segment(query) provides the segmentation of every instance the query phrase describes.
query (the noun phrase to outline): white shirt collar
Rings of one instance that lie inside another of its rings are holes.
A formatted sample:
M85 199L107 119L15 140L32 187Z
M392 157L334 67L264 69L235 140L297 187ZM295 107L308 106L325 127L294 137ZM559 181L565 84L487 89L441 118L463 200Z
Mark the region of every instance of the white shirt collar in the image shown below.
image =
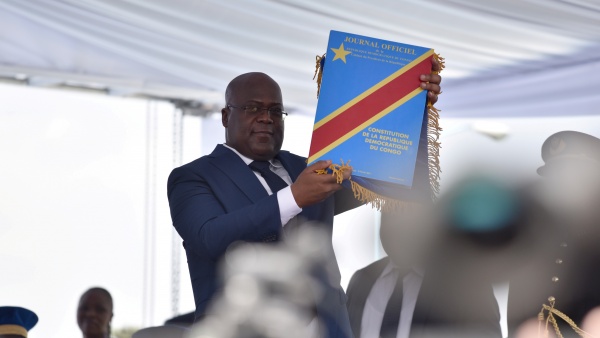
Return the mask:
M382 277L387 275L393 272L398 268L396 264L395 264L390 258L388 263L384 269L381 275ZM418 276L423 277L425 272L425 270L421 267L411 267L410 272L416 273Z
M253 162L253 160L243 155L235 149L232 147L224 143L222 145L227 148L231 150L235 153L243 160L246 165L251 165L249 164ZM268 162L273 166L273 167L278 168L282 167L281 163L278 160L274 159L273 159Z

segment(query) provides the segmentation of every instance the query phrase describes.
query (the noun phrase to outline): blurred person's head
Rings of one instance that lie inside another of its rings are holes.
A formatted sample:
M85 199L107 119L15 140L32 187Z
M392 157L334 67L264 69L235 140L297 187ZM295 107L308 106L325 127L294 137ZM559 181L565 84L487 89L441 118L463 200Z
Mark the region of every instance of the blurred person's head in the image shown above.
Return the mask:
M253 72L240 75L232 80L227 87L225 95L226 105L222 110L222 123L226 130L226 144L235 149L243 155L253 160L265 161L273 159L281 149L284 135L283 106L281 89L273 79L264 73Z
M383 212L381 217L380 238L383 248L393 262L400 267L412 267L421 266L425 264L435 245L435 236L436 232L432 231L431 224L426 217L425 208L409 207L404 210L392 212Z
M577 240L586 247L595 247L600 235L600 139L590 135L574 131L562 131L552 135L544 142L541 153L546 165L539 168L538 172L544 179L543 189L540 194L543 200L563 221L562 226L566 228L572 239Z
M36 314L30 310L20 307L8 306L0 307L0 338L20 338L27 337L30 330L35 326L38 321L38 318Z
M111 295L105 288L95 287L88 290L81 296L77 311L77 321L84 338L106 338L110 337L111 325L111 321L113 317L113 300Z
M438 255L445 261L471 275L475 274L487 280L504 281L509 278L510 274L520 267L534 255L546 254L546 246L550 243L554 244L554 227L550 215L537 199L534 193L534 184L516 187L497 178L481 175L474 175L459 182L449 189L438 201L433 217L435 226L445 236L441 241Z

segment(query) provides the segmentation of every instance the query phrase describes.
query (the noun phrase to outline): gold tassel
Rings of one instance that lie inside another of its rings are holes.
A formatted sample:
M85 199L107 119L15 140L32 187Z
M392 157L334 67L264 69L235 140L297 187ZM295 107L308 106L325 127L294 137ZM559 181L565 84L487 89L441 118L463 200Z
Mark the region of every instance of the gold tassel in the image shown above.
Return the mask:
M543 337L547 338L549 335L549 324L551 324L558 338L563 338L563 336L559 329L557 321L554 315L555 315L564 320L576 333L582 337L595 337L579 328L574 321L565 314L554 307L556 301L554 297L549 297L548 300L550 305L544 304L543 303L542 308L538 316L538 337L542 337L541 334L541 328L545 321L545 328ZM543 311L548 311L548 315L546 318Z
M331 175L336 177L336 182L340 185L343 181L343 175L345 171L350 170L350 168L349 161L345 163L342 159L341 161L341 165L336 164L332 164L327 168L332 171ZM326 174L328 173L326 169L322 169L320 170L316 170L317 175L318 174Z
M319 97L322 79L323 71L323 62L324 64L326 54L321 55L323 56L317 55L316 58L316 64L315 73L313 77L314 81L316 77L317 87L317 98Z

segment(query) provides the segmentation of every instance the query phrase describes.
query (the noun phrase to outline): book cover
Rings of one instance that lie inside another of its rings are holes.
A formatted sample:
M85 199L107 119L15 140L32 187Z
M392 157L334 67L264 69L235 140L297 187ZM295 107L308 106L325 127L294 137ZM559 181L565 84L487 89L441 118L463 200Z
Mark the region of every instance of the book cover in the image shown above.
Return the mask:
M419 75L430 73L432 67L433 49L335 31L331 31L327 48L326 61L322 66L322 77L319 97L308 160L309 164L328 158L335 163L350 161L353 171L352 178L361 177L375 183L390 183L408 188L413 186L419 149L427 162L427 146L419 143L427 142L427 92L420 88Z

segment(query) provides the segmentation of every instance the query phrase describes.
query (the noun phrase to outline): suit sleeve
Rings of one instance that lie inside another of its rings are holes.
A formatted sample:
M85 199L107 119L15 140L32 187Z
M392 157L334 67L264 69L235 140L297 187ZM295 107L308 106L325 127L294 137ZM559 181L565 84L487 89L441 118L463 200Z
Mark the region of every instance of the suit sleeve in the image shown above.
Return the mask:
M344 188L338 191L334 194L335 204L334 214L337 215L355 208L360 206L364 204L354 197L354 194L351 188Z
M207 255L215 260L224 254L229 245L237 241L266 242L275 241L281 228L281 221L276 193L255 203L231 212L226 211L204 178L184 166L173 170L168 180L167 188L172 220L174 226L185 242L188 248L200 255Z

